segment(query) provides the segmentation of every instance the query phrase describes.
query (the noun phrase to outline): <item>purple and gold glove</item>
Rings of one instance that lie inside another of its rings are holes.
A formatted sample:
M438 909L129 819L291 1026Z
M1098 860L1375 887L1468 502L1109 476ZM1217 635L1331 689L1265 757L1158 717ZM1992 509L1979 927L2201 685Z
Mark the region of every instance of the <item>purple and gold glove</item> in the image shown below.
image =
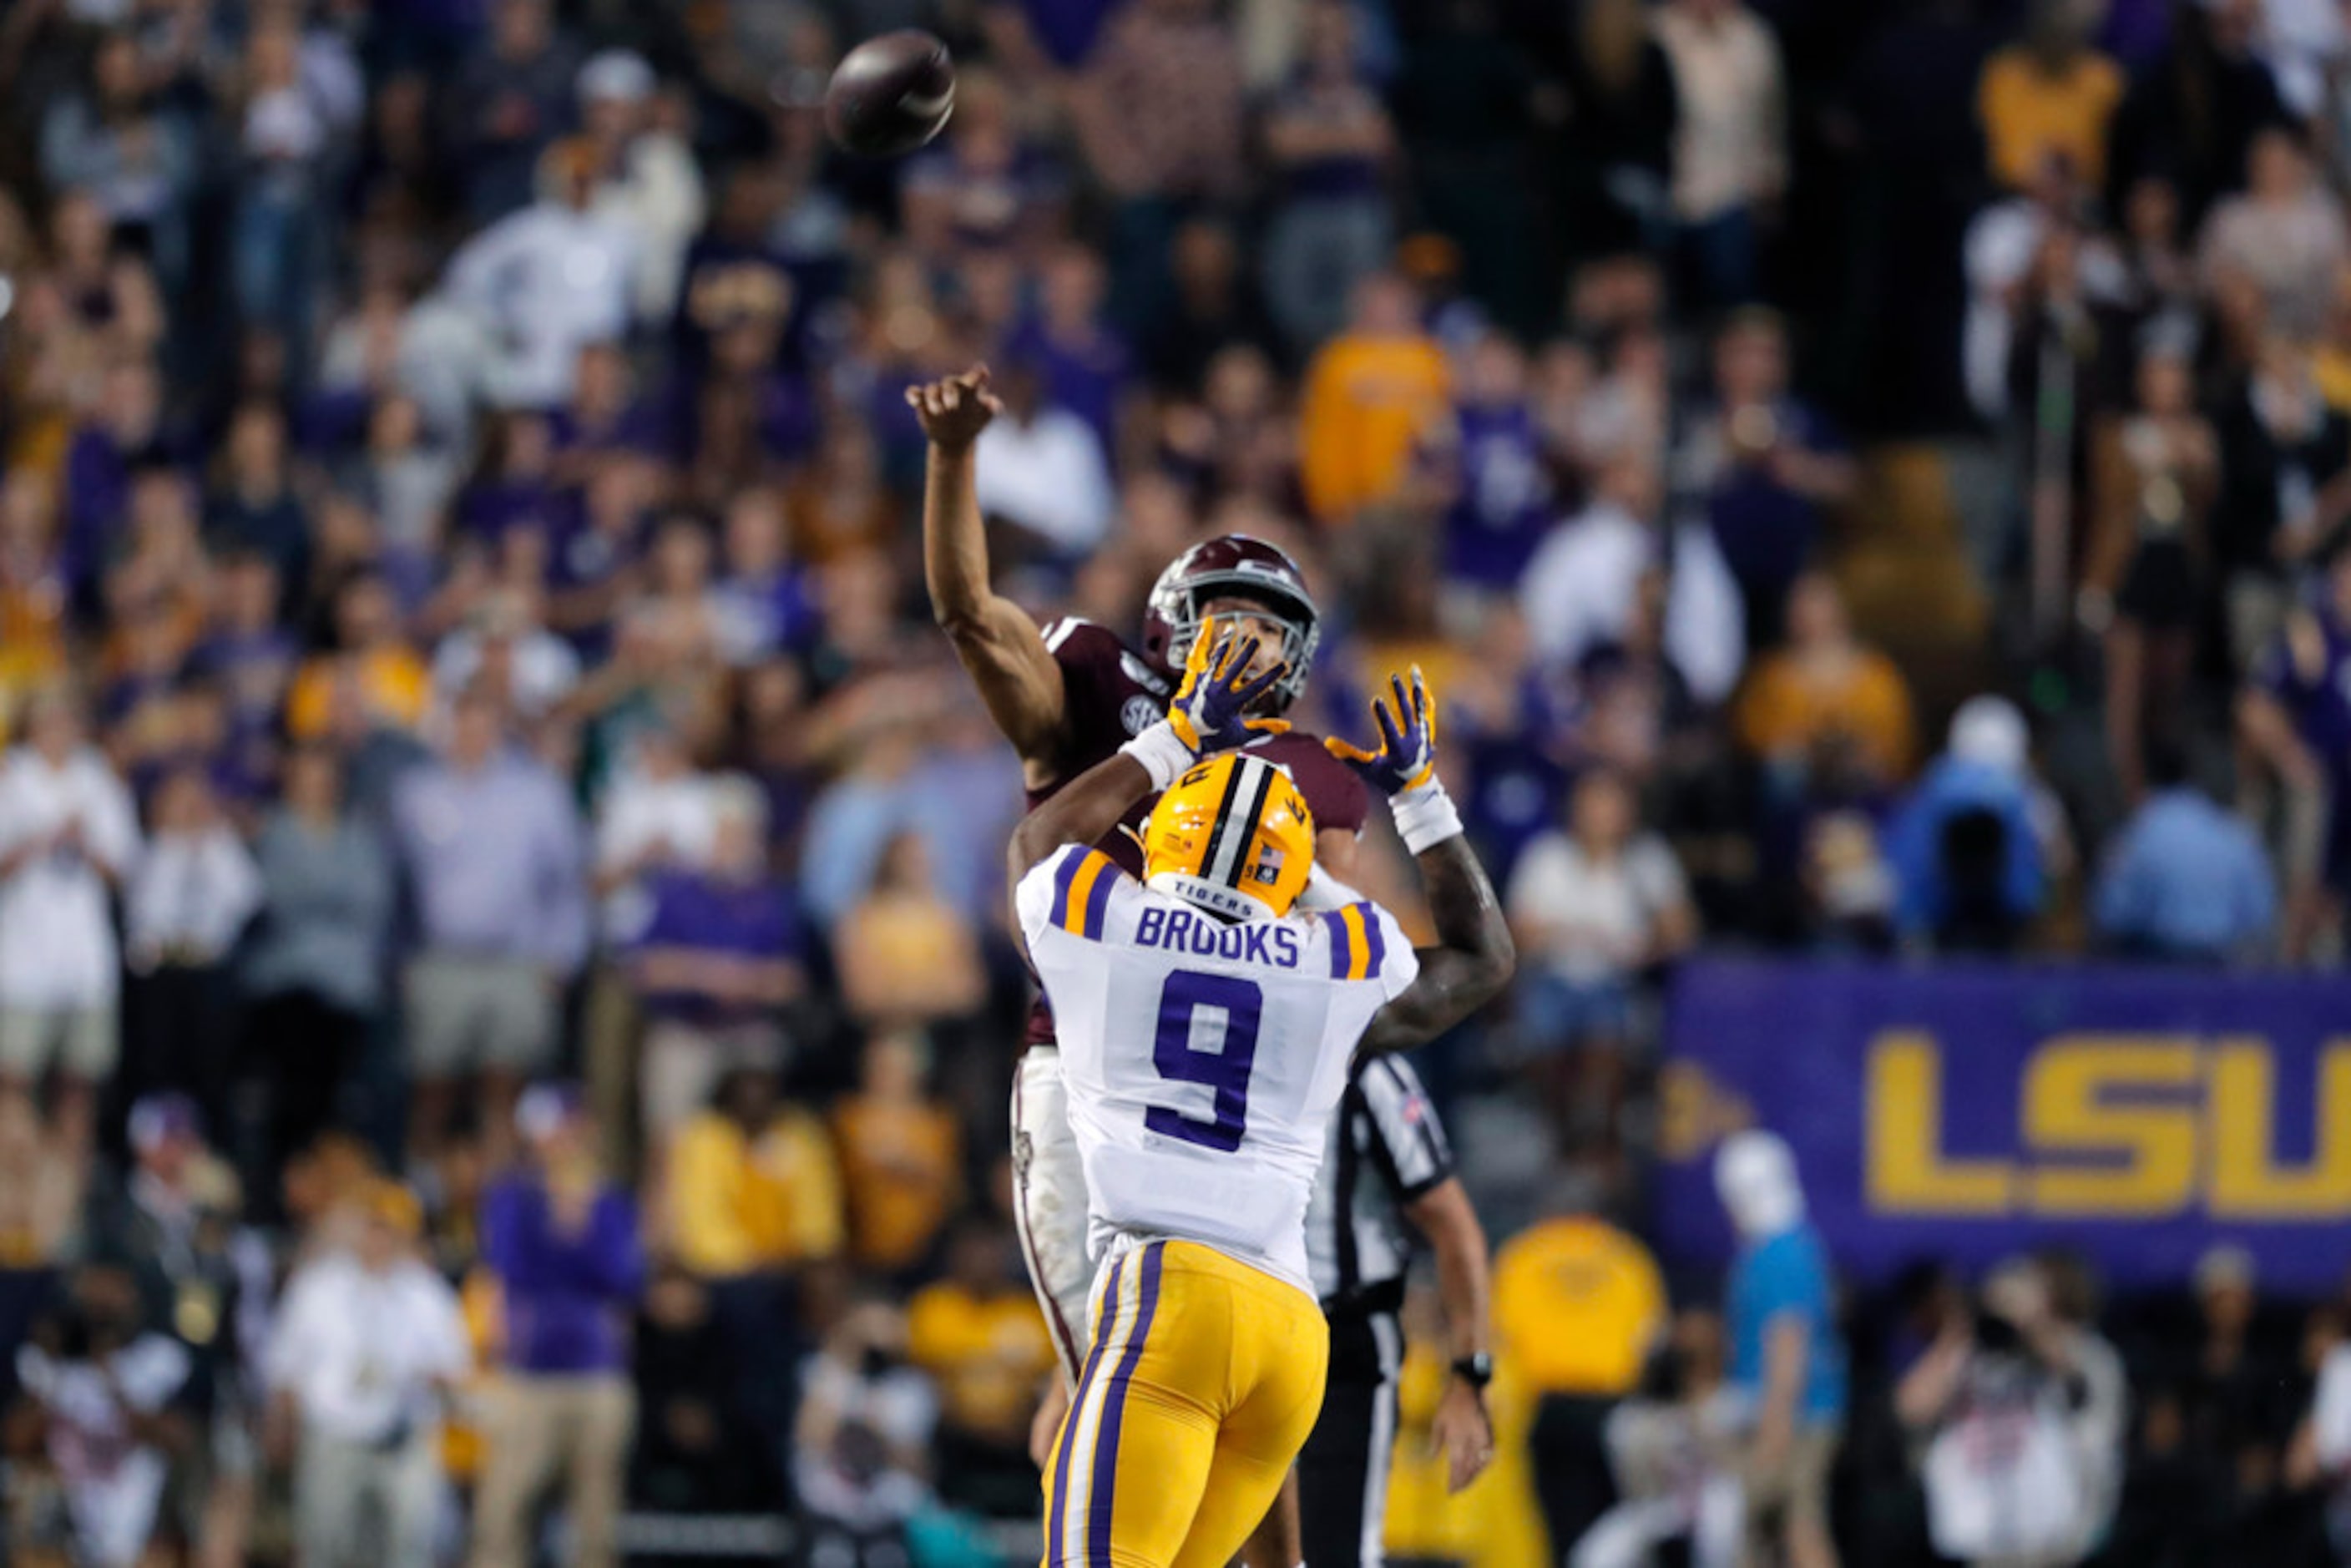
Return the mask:
M1436 773L1437 704L1419 668L1413 665L1409 678L1392 674L1390 696L1374 698L1370 706L1381 744L1371 751L1333 737L1323 740L1327 751L1353 768L1367 783L1388 797L1396 828L1408 851L1416 855L1463 831L1458 814Z
M1209 621L1194 638L1181 682L1165 719L1144 731L1121 749L1146 768L1156 789L1164 789L1201 757L1237 747L1261 735L1281 734L1290 727L1285 719L1252 716L1249 710L1285 677L1287 665L1277 665L1252 677L1247 672L1259 652L1259 641L1220 633L1216 622Z

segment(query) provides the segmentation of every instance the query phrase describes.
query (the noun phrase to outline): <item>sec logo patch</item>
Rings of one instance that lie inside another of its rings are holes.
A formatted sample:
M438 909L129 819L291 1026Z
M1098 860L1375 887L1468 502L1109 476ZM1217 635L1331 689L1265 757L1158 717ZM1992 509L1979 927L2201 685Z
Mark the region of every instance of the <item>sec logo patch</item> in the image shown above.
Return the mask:
M1128 698L1122 710L1122 723L1131 736L1139 736L1160 717L1160 706L1149 696L1138 695Z

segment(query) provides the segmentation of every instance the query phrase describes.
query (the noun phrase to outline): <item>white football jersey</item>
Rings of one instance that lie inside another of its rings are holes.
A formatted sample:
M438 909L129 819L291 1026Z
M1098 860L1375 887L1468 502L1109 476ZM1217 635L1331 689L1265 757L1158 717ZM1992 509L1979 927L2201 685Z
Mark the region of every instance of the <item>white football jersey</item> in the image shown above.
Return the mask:
M1230 924L1135 881L1098 851L1068 845L1031 869L1016 897L1031 958L1057 1021L1070 1115L1088 1186L1091 1250L1098 1260L1118 1237L1181 1239L1206 1244L1311 1292L1303 1223L1353 1051L1378 1010L1411 985L1419 967L1409 941L1388 912L1373 903Z

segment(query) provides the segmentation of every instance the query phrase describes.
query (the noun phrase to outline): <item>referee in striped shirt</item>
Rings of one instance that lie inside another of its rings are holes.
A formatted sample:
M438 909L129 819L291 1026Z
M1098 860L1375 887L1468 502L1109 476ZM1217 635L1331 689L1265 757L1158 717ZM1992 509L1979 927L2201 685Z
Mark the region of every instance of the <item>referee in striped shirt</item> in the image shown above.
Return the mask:
M1400 1315L1416 1232L1434 1255L1447 1333L1452 1376L1434 1417L1433 1437L1447 1456L1450 1490L1466 1488L1491 1458L1492 1431L1484 1399L1492 1367L1488 1347L1488 1249L1482 1228L1456 1174L1448 1142L1417 1076L1399 1056L1358 1061L1333 1125L1307 1220L1311 1276L1332 1331L1329 1375L1322 1415L1298 1461L1300 1519L1306 1568L1374 1568L1383 1562L1382 1536L1390 1459L1397 1430L1397 1378L1405 1352Z

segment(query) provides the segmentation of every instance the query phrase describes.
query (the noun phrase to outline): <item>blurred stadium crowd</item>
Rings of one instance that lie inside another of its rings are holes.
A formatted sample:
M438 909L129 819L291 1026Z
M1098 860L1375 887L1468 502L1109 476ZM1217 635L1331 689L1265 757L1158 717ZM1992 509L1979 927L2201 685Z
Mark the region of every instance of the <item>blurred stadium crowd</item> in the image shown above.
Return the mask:
M1701 1440L1722 1357L1713 1281L1667 1292L1637 1238L1660 977L1693 945L1882 954L2118 952L2178 964L2335 964L2351 833L2351 31L2331 0L15 0L0 16L0 1133L5 1562L448 1558L462 1493L476 1563L528 1561L538 1492L565 1496L561 1561L767 1547L659 1521L765 1515L789 1486L814 1562L987 1562L1036 1502L1026 1424L1051 1355L1008 1234L1002 1107L1026 980L1000 929L1019 773L928 621L915 547L923 445L902 389L985 360L1011 408L978 448L998 579L1029 604L1131 632L1159 567L1207 532L1259 533L1305 562L1328 621L1304 721L1354 735L1366 674L1417 659L1447 702L1446 768L1520 934L1513 1006L1425 1061L1496 1240L1504 1464L1458 1503L1417 1458L1442 1364L1409 1365L1391 1550L1493 1568L1562 1560L1611 1490L1525 1436L1642 1393L1614 1485L1690 1501L1727 1463ZM1856 1307L1836 1527L1849 1562L1929 1562L1917 1452L1980 1374L1980 1440L2067 1480L2064 1528L1980 1562L2326 1563L2328 1486L2351 1456L2350 1301L2273 1306L2225 1250L2171 1298L2113 1310L2064 1258L2005 1270L1982 1300L1939 1275ZM844 162L822 139L821 87L846 41L913 23L947 37L962 74L946 137L896 164ZM1410 907L1394 846L1370 888Z

